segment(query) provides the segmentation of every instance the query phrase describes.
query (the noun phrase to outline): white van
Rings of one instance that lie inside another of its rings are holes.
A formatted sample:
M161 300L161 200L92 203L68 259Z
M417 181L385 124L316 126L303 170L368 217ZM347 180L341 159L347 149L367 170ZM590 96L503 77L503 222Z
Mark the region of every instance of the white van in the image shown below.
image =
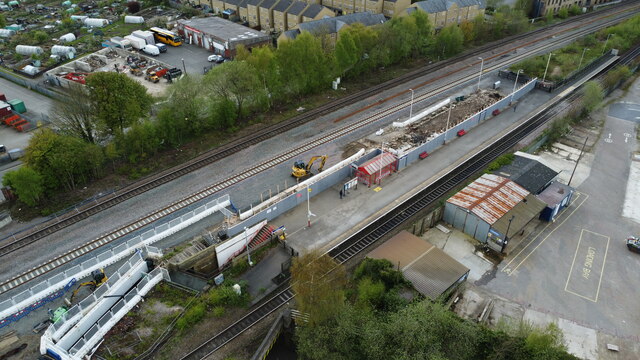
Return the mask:
M145 45L142 50L145 53L149 55L156 56L157 56L161 53L160 52L157 46L153 45Z

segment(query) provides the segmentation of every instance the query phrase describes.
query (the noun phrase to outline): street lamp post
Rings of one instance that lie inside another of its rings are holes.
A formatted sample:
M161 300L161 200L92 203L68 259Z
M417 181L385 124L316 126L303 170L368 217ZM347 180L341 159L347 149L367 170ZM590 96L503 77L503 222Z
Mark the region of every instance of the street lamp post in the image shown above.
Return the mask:
M549 53L549 55L548 60L546 65L545 70L543 77L543 80L542 81L544 82L546 78L547 72L550 62L551 57L553 54L554 53Z
M186 75L187 75L186 67L185 65L184 58L181 59L182 63L185 76Z
M481 60L480 74L479 72L478 86L477 88L479 91L480 85L480 84L483 68L484 59L481 57L479 57L477 58Z
M410 109L410 113L409 120L411 119L412 115L412 111L414 96L414 91L413 89L409 89L411 92L411 96Z
M310 210L310 197L309 193L310 193L309 185L308 183L306 187L307 191L307 213L308 227L311 227L311 221L310 223L311 216L316 216Z
M579 63L578 70L580 70L582 62L583 62L583 59L586 51L591 49L587 48L584 48L583 51L581 58Z
M516 215L512 215L512 216L509 220L508 226L506 231L505 238L502 242L501 253L503 253L506 246L508 242L508 235L511 223L514 220L515 216Z
M444 144L446 144L447 139L447 135L449 127L449 123L450 119L451 111L453 103L451 101L450 103L447 120L445 131Z
M603 50L602 55L604 55L606 51L607 45L608 42L610 37L614 35L613 33L608 35L606 40L605 43Z
M381 159L381 163L382 163L384 151L384 142L382 142L381 145L381 156L380 154ZM380 168L378 182L379 186L381 183L382 175L382 171L383 167L381 166Z
M246 227L244 227L245 239L245 246L247 250L248 260L249 267L250 266L254 265L253 264L251 260L250 253L250 249L248 241L248 228Z
M519 74L519 73L524 70L520 69L517 72L516 78L515 80L513 89L510 101L510 105L513 101L513 98L515 93L518 80Z

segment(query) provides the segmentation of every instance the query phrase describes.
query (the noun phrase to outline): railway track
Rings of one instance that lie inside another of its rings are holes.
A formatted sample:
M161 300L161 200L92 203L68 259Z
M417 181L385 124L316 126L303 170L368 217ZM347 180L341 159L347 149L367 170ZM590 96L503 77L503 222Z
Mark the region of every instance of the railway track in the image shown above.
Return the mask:
M325 144L383 119L387 116L407 106L409 102L400 102L377 112L366 118L332 131L323 137L315 139L300 147L292 149L242 172L216 183L181 200L171 204L96 239L90 241L50 260L26 272L0 282L0 294L7 292L35 279L47 274L77 258L111 243L149 224L195 203L204 198L217 193L261 172L272 168L277 165L290 160L318 146ZM441 87L416 97L415 102L429 97L468 81L469 76L463 76ZM31 243L37 240L25 241L19 240L0 247L0 255L6 255ZM513 62L518 61L527 57L529 53L524 53L511 57L507 62ZM595 30L590 28L581 29L575 36L579 38ZM505 62L486 66L486 70L491 71L503 67ZM539 52L542 48L555 46L557 42L563 42L567 39L557 39L556 41L534 50ZM605 27L619 20L613 19L597 27ZM428 85L430 81L419 84L420 87ZM466 67L450 72L454 73L465 69ZM501 53L493 56L501 56Z
M558 114L562 112L581 96L577 91L562 95L576 88L570 87L554 99L550 106L541 110L528 121L522 124L500 139L479 151L457 167L441 177L413 196L381 216L337 246L328 251L329 255L335 259L338 263L343 264L358 255L374 243L389 234L412 217L430 206L443 196L483 169L490 163L513 147L521 140ZM255 308L248 314L180 359L182 360L198 360L206 358L249 328L287 303L295 296L289 285L278 292L271 298ZM640 46L621 57L616 64L621 65L629 64L632 60L640 55ZM602 81L602 74L596 79Z
M529 37L536 34L549 34L486 58L485 61L499 57L516 49L524 47L574 29L584 25L584 22L591 23L606 17L632 12L638 8L637 2L625 2L613 6L606 11L594 12L570 19L564 22L507 38L479 47L456 57L412 71L399 77L324 105L286 121L260 131L248 138L240 139L206 153L178 167L173 168L121 190L95 204L90 205L64 217L57 218L29 233L10 235L1 240L13 239L10 243L0 247L0 257L36 241L120 203L205 166L225 158L243 149L273 137L322 116L332 112L336 109L350 105L386 90L402 84L424 74L442 69L454 62L475 57L485 52ZM348 117L407 93L404 91L360 109L338 120ZM579 24L553 33L553 30L565 27L575 23ZM441 77L447 76L452 73L448 73Z

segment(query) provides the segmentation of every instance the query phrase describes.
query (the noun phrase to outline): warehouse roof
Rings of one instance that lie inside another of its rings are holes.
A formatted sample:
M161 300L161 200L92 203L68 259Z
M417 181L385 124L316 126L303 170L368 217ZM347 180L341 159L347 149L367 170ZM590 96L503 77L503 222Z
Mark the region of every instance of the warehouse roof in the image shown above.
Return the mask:
M533 219L538 217L541 211L546 207L545 203L532 194L528 194L525 198L510 210L508 216L503 216L496 221L491 227L502 234L512 236L516 232L520 230ZM509 226L510 218L511 220L511 225ZM509 234L505 233L509 230Z
M478 5L479 9L485 9L484 1L480 0L427 0L414 3L417 7L428 13L437 13L446 11L450 8L455 4L459 7L467 7L471 6Z
M545 188L559 173L541 163L536 159L539 157L517 152L513 162L498 169L495 174L508 178L515 182L533 194L537 194Z
M280 0L273 9L274 11L285 12L290 5L291 7L292 1L290 0Z
M299 1L295 1L292 5L287 12L292 15L298 15L306 8L307 4L307 3Z
M371 26L383 23L387 20L383 14L373 14L369 12L362 12L342 16L332 17L306 22L298 24L298 29L289 30L284 32L284 34L287 38L294 39L299 35L301 31L306 31L314 35L321 34L329 34L336 33L345 26L355 23L360 23L366 26Z
M484 174L459 192L447 200L447 202L468 210L472 212L488 224L492 225L497 221L505 214L512 209L528 195L528 191L514 182L506 178L491 174Z
M383 168L397 161L397 158L392 153L386 152L379 155L359 166L357 170L362 171L369 175L371 175L379 171Z
M308 8L304 11L303 16L311 18L313 18L319 14L323 8L324 7L320 5L315 3L314 4L310 4Z
M411 282L417 291L431 299L435 299L457 283L466 279L469 269L430 243L403 230L399 233L370 252L367 257L375 259L386 259L400 268L405 278Z
M256 6L256 7L263 1L261 0L247 0L247 6L252 5L252 6Z
M566 196L573 191L571 187L556 181L554 181L545 189L536 197L548 205L548 206L553 207L561 203Z
M269 35L264 34L256 30L219 17L207 17L205 18L197 18L186 20L178 20L178 23L191 27L207 34L229 42L239 42L252 39L256 41L269 41L270 39Z

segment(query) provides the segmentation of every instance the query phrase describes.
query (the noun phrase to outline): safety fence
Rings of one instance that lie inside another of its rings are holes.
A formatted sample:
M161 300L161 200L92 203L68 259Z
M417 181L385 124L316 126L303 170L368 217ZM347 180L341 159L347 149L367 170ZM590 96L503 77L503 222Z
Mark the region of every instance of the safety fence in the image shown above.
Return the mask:
M49 327L44 334L41 341L41 352L57 355L60 359L82 359L101 341L104 335L158 283L163 280L170 280L167 270L163 268L156 268L149 272L148 266L143 256L139 251L117 270L104 285L100 287L91 295L69 310L62 319Z
M416 161L423 158L443 145L448 141L454 139L462 129L465 133L482 122L490 118L499 114L502 110L510 105L514 100L515 102L534 89L537 80L535 77L514 92L509 94L502 99L483 109L456 125L444 132L430 139L421 145L404 154L399 155L398 171Z
M91 274L92 271L104 268L117 262L133 253L138 249L147 246L167 237L189 226L218 211L224 211L231 213L225 208L231 205L229 195L225 195L219 198L210 201L160 224L147 226L148 230L143 229L139 235L134 235L122 243L64 271L59 273L0 303L0 328L5 326L24 317L22 313L44 299L55 293L60 289L67 289L80 279Z

